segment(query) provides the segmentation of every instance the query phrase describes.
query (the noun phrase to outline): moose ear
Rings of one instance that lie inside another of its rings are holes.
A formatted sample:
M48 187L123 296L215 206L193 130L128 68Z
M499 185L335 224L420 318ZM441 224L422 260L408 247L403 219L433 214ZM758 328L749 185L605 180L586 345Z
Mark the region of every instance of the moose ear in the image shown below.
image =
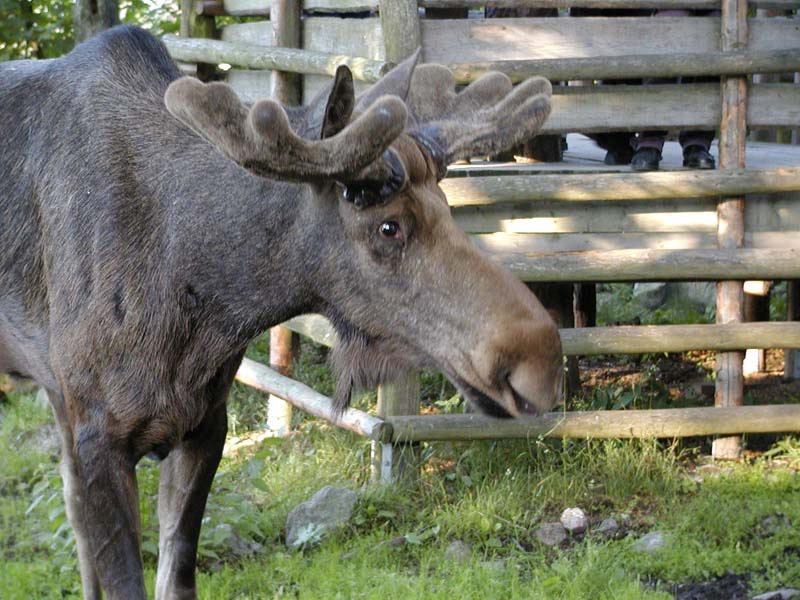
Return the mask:
M352 73L348 67L342 65L337 68L328 97L320 133L320 139L324 139L335 135L345 128L349 121L353 111L355 103L354 87Z

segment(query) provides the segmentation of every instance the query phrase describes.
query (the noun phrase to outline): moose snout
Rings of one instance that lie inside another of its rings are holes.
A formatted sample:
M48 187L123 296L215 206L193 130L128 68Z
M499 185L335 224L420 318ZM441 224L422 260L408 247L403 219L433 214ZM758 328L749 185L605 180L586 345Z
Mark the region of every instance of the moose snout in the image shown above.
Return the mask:
M505 403L508 410L513 416L538 415L547 412L557 405L563 403L563 370L560 352L553 354L549 365L541 365L539 360L526 360L519 363L510 371L506 378L505 383L509 397Z

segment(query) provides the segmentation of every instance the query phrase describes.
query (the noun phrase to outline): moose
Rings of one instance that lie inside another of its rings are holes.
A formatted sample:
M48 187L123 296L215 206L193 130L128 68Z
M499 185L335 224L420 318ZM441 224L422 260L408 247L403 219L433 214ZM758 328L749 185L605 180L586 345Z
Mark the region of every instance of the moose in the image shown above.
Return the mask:
M271 326L302 313L317 312L330 318L341 341L332 358L338 377L335 406L345 411L352 388L391 379L411 367L436 366L482 411L496 416L517 417L548 411L560 396L562 353L557 327L532 293L509 272L482 256L453 221L439 182L454 159L495 153L530 138L549 115L551 86L544 78L532 78L514 87L505 75L490 72L457 93L449 69L409 58L356 98L350 70L340 66L327 89L305 107L285 107L269 99L246 106L227 84L182 77L159 40L137 27L118 27L85 42L60 59L0 63L0 370L35 380L47 393L61 437L64 496L77 544L84 598L145 599L135 465L146 454L161 458L158 509L160 531L156 599L195 599L196 550L203 512L226 435L226 397L248 342Z

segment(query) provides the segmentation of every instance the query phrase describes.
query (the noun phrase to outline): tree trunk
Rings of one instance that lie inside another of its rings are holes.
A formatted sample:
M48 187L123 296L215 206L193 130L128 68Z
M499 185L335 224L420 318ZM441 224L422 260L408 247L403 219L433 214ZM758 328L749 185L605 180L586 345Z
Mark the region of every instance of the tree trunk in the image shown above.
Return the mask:
M92 37L101 31L112 27L120 23L119 14L119 0L75 0L73 7L74 30L76 43L79 43Z

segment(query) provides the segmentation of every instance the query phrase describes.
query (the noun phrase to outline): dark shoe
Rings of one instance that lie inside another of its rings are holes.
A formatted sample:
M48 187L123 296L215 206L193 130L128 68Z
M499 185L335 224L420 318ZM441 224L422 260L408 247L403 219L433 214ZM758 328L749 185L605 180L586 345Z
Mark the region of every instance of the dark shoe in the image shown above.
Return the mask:
M700 146L694 145L683 149L683 166L692 169L715 169L715 161L712 155L705 149Z
M651 171L658 170L660 161L662 157L661 153L658 149L650 147L646 147L640 149L635 152L631 161L631 171Z
M609 166L624 165L630 164L633 155L633 151L616 151L608 150L604 159L604 163Z

